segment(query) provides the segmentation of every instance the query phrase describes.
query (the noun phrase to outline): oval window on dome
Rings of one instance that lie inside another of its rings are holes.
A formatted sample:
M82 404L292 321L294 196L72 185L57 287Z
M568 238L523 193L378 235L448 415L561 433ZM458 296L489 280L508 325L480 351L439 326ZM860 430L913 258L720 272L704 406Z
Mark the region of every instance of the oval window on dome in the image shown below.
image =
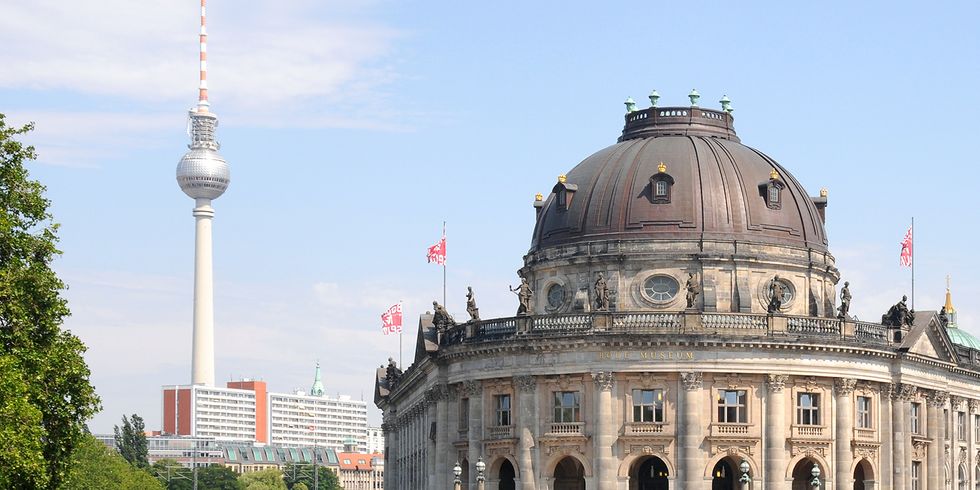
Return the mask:
M649 298L658 302L666 302L672 300L677 294L679 290L679 283L672 277L664 275L654 275L646 280L644 284L644 291Z
M558 309L564 304L565 298L565 293L564 286L560 284L553 284L548 289L546 294L548 307L551 309Z

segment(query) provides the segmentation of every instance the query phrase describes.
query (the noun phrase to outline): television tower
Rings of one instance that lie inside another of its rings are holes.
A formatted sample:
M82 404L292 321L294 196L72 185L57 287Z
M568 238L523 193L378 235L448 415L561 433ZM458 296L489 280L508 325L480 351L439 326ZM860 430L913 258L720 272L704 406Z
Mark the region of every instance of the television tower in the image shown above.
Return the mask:
M212 220L215 213L210 202L224 193L230 182L230 170L228 164L217 152L220 146L215 139L215 130L218 124L218 117L209 110L206 70L206 0L201 0L199 100L196 107L189 111L191 143L188 150L179 161L176 171L176 179L182 191L195 200L193 215L196 219L193 321L192 384L214 386L214 322L212 248Z

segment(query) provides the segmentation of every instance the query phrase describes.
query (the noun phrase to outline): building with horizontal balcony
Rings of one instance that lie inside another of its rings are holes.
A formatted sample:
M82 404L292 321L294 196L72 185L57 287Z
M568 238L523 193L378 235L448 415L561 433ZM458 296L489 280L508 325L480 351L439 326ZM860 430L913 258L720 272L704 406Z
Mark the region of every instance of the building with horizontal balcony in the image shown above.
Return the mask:
M421 315L414 358L404 371L392 362L376 371L375 403L384 413L386 487L410 490L452 488L454 464L460 461L462 488L475 489L481 475L489 490L813 489L980 489L980 342L957 326L951 298L941 311L910 311L902 299L877 322L859 321L848 314L851 296L843 285L825 234L827 191L811 196L784 166L738 139L727 97L719 110L700 108L694 91L689 106L657 107L658 96L651 96L652 107L638 110L630 99L623 132L616 143L593 154L556 181L550 193L535 198L536 223L520 275L518 316L456 323L429 313ZM474 469L481 458L487 466L483 476Z

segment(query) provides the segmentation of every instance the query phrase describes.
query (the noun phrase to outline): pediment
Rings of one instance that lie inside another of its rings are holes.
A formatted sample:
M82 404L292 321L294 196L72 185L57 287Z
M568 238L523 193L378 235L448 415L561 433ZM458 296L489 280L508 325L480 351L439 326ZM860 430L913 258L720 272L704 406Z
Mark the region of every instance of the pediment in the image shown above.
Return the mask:
M936 312L931 310L916 312L916 319L912 328L905 337L901 348L910 353L947 362L957 362L958 358L955 353L955 349Z

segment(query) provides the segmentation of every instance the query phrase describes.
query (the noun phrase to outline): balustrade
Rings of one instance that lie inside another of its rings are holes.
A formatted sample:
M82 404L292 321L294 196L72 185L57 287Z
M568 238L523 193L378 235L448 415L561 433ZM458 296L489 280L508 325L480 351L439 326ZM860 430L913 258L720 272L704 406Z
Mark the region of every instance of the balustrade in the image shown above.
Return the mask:
M562 423L552 423L549 432L553 435L583 435L584 423L582 422L564 422Z

